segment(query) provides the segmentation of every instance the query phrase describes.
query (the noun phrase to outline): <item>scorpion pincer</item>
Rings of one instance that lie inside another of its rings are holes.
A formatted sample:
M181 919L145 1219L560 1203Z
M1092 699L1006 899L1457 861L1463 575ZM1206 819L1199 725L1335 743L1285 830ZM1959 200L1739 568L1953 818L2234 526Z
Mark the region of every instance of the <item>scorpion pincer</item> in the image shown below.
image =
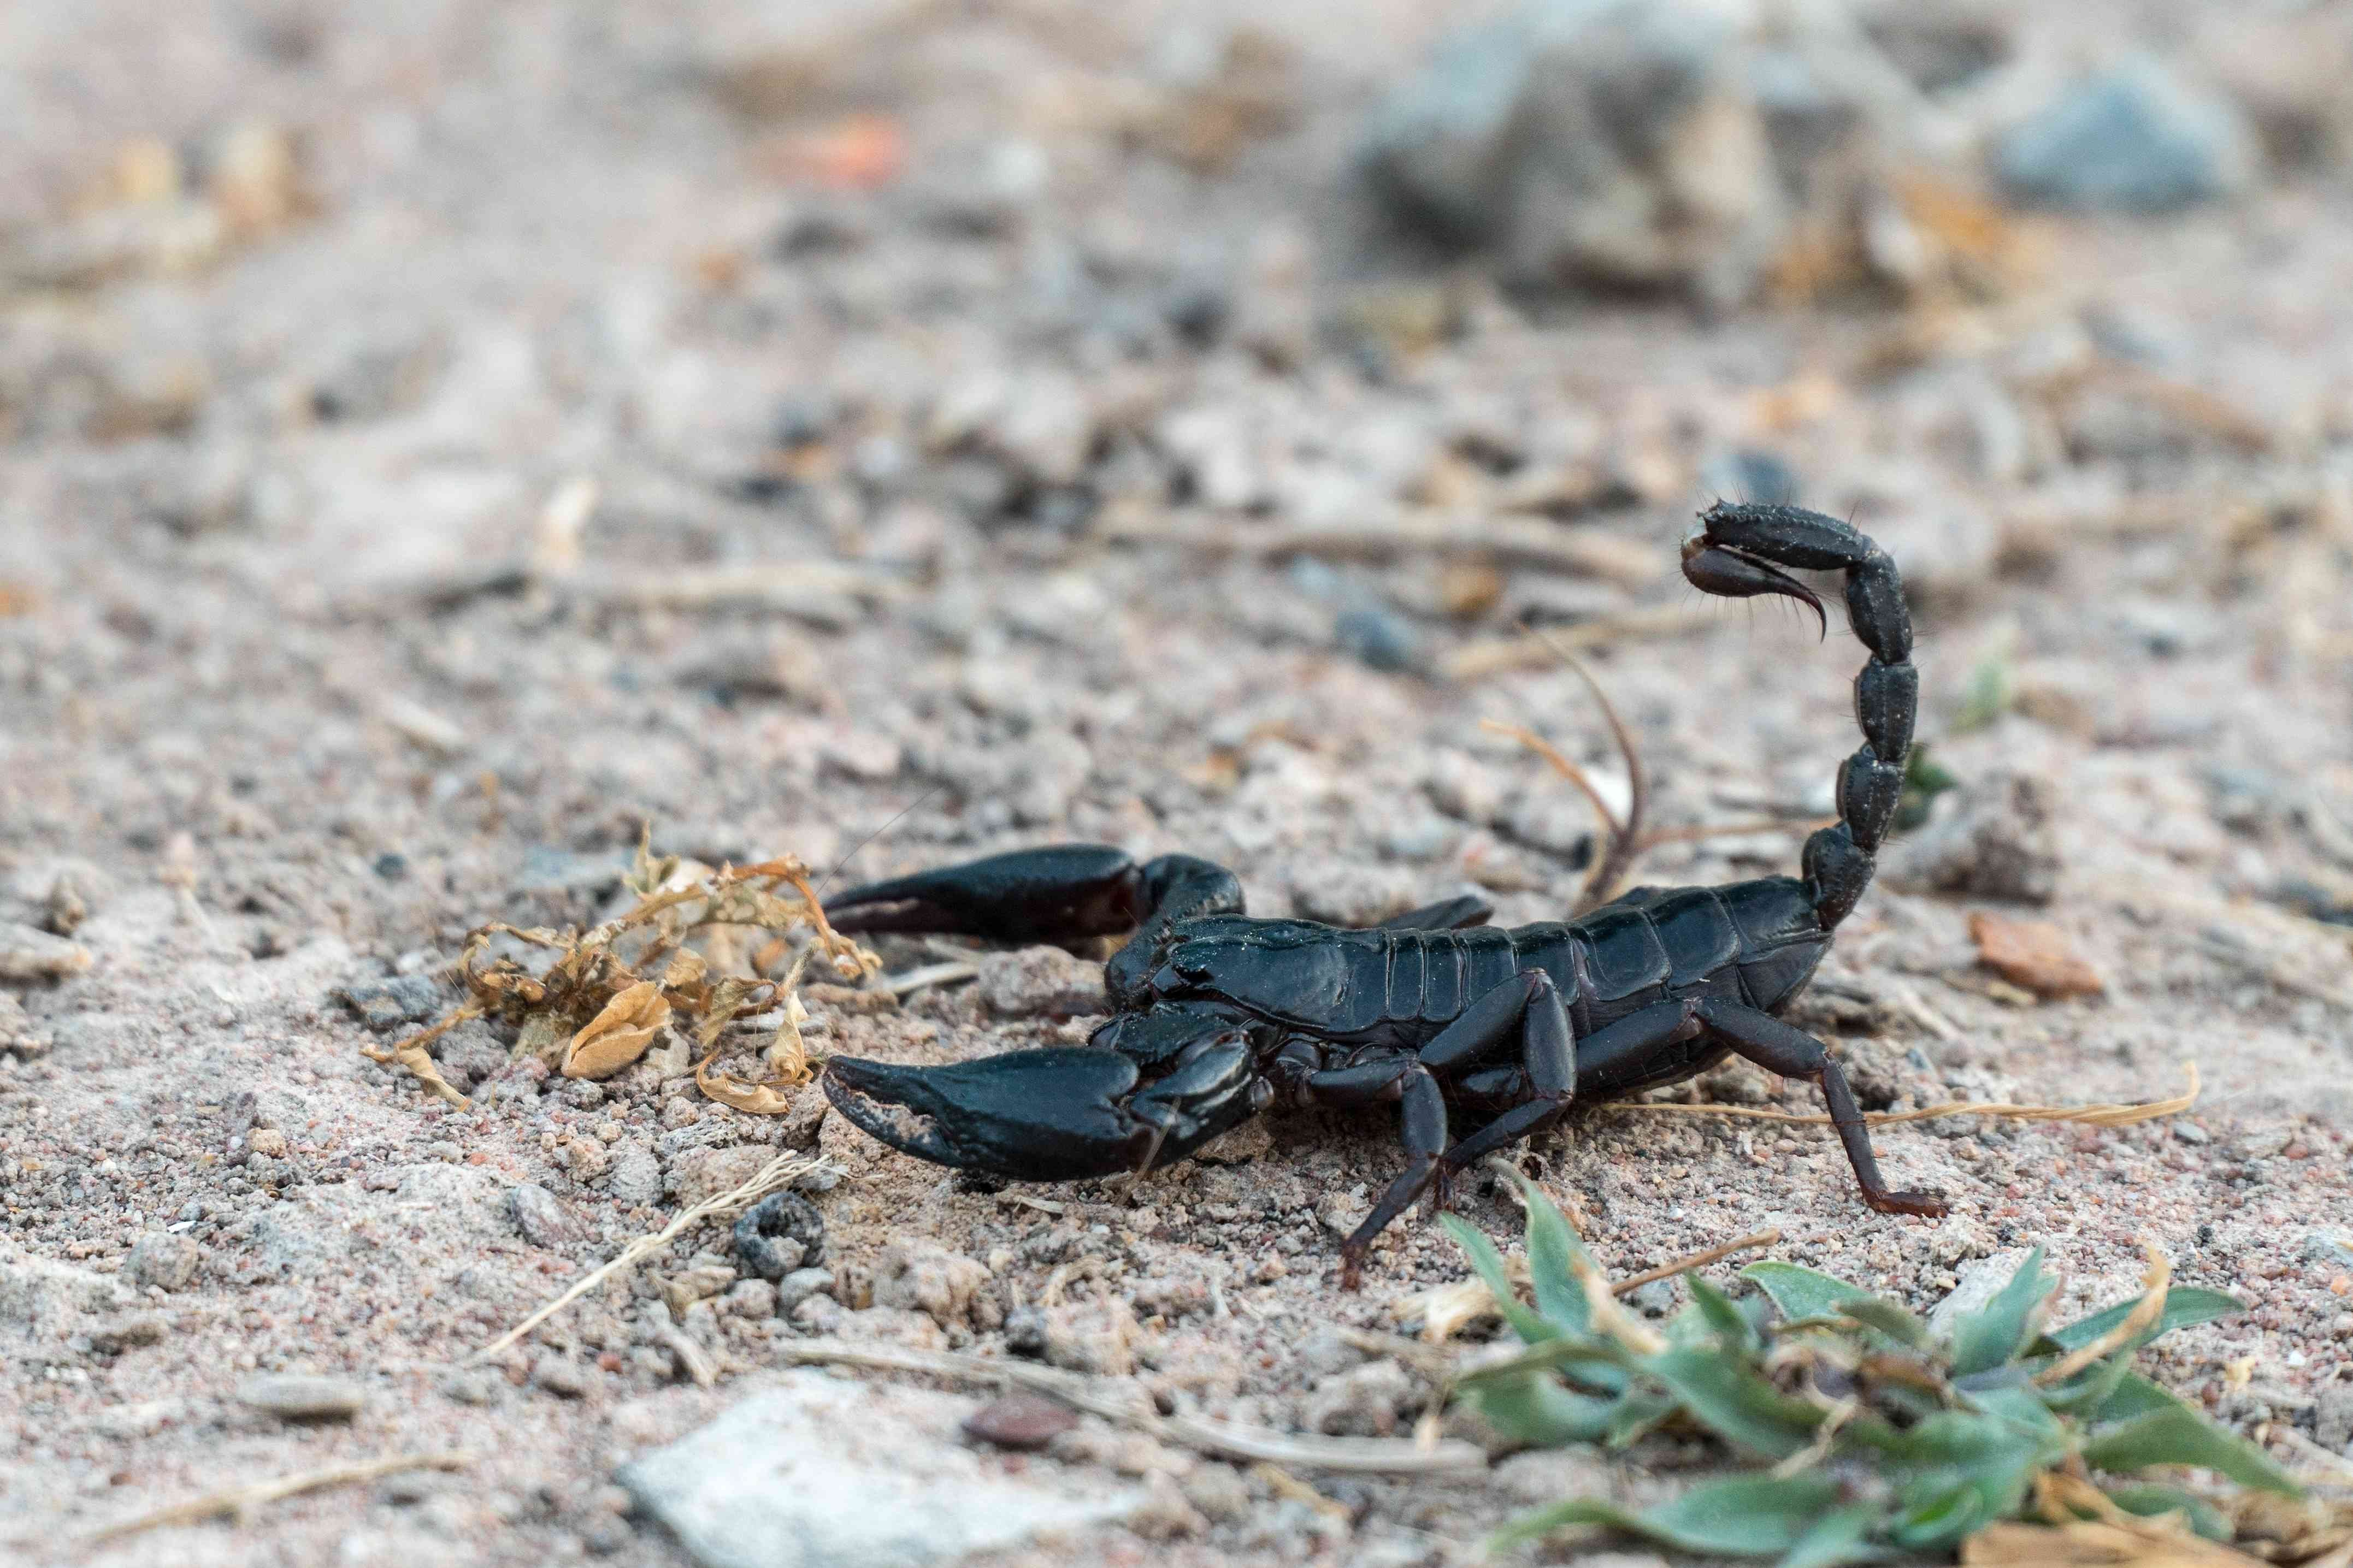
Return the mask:
M860 887L827 902L828 918L848 931L954 931L1008 941L1068 942L1132 932L1104 970L1113 1012L1084 1047L1040 1047L934 1068L837 1058L824 1078L829 1100L852 1123L895 1149L944 1165L1016 1180L1060 1181L1139 1173L1178 1160L1272 1105L1397 1105L1406 1164L1342 1247L1342 1285L1356 1289L1372 1240L1433 1186L1442 1207L1450 1179L1560 1118L1577 1099L1614 1099L1693 1077L1731 1055L1818 1086L1867 1205L1882 1212L1936 1216L1946 1206L1936 1195L1887 1187L1846 1076L1821 1042L1777 1016L1799 994L1865 888L1897 805L1918 702L1910 624L1895 564L1873 541L1840 520L1791 506L1716 503L1683 547L1683 574L1716 596L1789 595L1827 621L1820 599L1788 571L1842 572L1849 623L1871 657L1854 683L1862 742L1837 775L1838 820L1806 840L1800 874L1710 887L1639 888L1577 919L1494 930L1475 897L1430 905L1369 930L1246 916L1237 877L1206 859L1169 854L1138 865L1112 847L1064 846L1022 850Z

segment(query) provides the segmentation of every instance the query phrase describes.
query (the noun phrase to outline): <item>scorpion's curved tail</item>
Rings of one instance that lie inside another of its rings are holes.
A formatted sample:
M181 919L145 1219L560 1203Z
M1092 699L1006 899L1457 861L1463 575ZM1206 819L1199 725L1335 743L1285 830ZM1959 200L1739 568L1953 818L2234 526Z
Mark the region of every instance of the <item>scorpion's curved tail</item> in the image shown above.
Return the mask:
M1892 559L1870 538L1837 518L1788 505L1717 503L1700 515L1700 530L1683 546L1683 570L1688 581L1704 592L1727 597L1778 594L1800 599L1828 624L1820 597L1778 568L1843 572L1850 626L1872 655L1855 682L1855 706L1865 743L1841 765L1837 786L1839 822L1814 833L1803 847L1802 869L1823 930L1832 929L1849 914L1872 879L1874 856L1897 810L1917 709L1917 673L1910 660L1912 631L1899 575Z

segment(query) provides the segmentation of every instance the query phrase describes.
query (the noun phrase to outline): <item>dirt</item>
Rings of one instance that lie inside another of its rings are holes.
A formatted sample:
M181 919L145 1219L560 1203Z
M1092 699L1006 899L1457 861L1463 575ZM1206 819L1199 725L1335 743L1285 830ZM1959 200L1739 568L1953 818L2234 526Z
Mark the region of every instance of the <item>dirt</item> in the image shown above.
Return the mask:
M440 1049L464 1111L360 1054L458 999L439 975L478 922L586 923L611 904L636 839L712 864L792 852L852 880L1054 839L1211 856L1240 872L1254 911L1360 921L1474 888L1511 923L1556 917L1579 895L1598 825L1588 804L1485 718L1534 725L1620 787L1605 731L1574 675L1493 651L1526 614L1598 628L1586 650L1641 751L1659 826L1763 826L1649 851L1637 879L1681 884L1788 872L1854 735L1852 639L1772 612L1697 605L1672 577L1676 542L1738 452L1767 451L1894 552L1915 594L1926 738L1980 848L2025 776L2052 874L1986 888L1894 850L1794 1018L1833 1040L1871 1104L2158 1100L2202 1075L2191 1113L2116 1131L1944 1121L1880 1135L1891 1181L1951 1195L1942 1222L1872 1215L1820 1131L1597 1108L1521 1152L1620 1273L1772 1226L1775 1253L1929 1307L1993 1253L2045 1246L2073 1312L2137 1289L2144 1237L2250 1311L2166 1342L2160 1375L2291 1458L2353 1376L2352 1100L2352 818L2353 321L2337 308L2353 213L2340 174L2280 174L2239 204L2147 220L2041 220L2042 274L1991 303L1765 305L1704 321L1675 299L1507 298L1477 274L1385 263L1340 173L1366 95L1419 56L1447 8L1393 2L1338 30L1314 7L1154 8L1085 26L1043 9L797 10L776 24L723 8L12 5L0 25L11 146L0 224L49 259L0 289L0 1551L51 1562L72 1538L200 1494L391 1454L468 1450L463 1468L342 1486L79 1553L91 1563L684 1562L613 1484L617 1466L717 1415L805 1329L1002 1353L1014 1338L1208 1415L1404 1431L1429 1389L1335 1340L1464 1268L1435 1226L1396 1226L1354 1296L1337 1289L1337 1237L1397 1168L1382 1116L1282 1115L1135 1187L980 1188L826 1120L740 1116L656 1065L598 1085L554 1078L478 1024ZM1089 1475L1187 1469L1156 1521L1025 1560L1189 1563L1466 1561L1484 1530L1567 1484L1648 1497L1687 1455L1524 1457L1472 1480L1330 1482L1317 1509L1267 1476L1146 1451L1091 1420L1050 1451ZM468 1354L712 1184L806 1138L842 1173L820 1205L830 1287L781 1318L710 1227L480 1370ZM844 994L811 1002L813 1047L921 1062L1085 1038L1085 970L1041 957L880 1009ZM1980 966L1968 920L2031 917L2105 992L2046 1003ZM680 1315L721 1373L702 1389L641 1327L659 1277L724 1287ZM1258 549L1251 531L1442 519L1440 541ZM1692 1093L1811 1112L1810 1089L1732 1067ZM239 1399L268 1372L340 1379L301 1419ZM1461 1212L1509 1238L1517 1209L1482 1183ZM1548 553L1471 549L1488 525L1542 530ZM1502 514L1557 468L1558 515ZM892 973L940 962L935 946L889 939Z

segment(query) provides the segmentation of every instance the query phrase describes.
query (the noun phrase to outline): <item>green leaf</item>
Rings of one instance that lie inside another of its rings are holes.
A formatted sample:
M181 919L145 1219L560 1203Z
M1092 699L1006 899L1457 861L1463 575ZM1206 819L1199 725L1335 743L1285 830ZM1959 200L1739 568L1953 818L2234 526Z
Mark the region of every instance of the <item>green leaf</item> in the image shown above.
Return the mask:
M1777 1568L1835 1568L1836 1564L1872 1560L1886 1554L1868 1542L1867 1537L1880 1521L1883 1510L1873 1505L1856 1503L1834 1509L1820 1517L1782 1558Z
M1976 1528L2015 1513L2035 1472L2063 1459L2069 1449L2065 1430L2026 1394L2011 1392L1999 1412L1944 1411L1918 1422L1883 1450L1889 1461L1880 1468L1894 1480L1903 1512L1890 1528L1890 1538L1907 1547L1923 1550L1947 1548Z
M2153 1465L2186 1465L2213 1469L2243 1485L2299 1497L2303 1489L2258 1448L2183 1405L2174 1409L2155 1411L2095 1434L2081 1449L2084 1462L2109 1471L2128 1472Z
M1461 1388L1461 1399L1502 1435L1516 1442L1543 1447L1597 1441L1606 1434L1617 1402L1573 1393L1547 1373L1525 1370L1517 1377L1491 1379Z
M1583 1248L1564 1215L1545 1192L1525 1175L1514 1171L1526 1205L1526 1244L1536 1310L1545 1317L1567 1330L1582 1332L1591 1326L1591 1310L1585 1290L1572 1268L1572 1260L1585 1256Z
M1866 1296L1841 1303L1836 1310L1836 1314L1874 1331L1905 1348L1917 1348L1928 1342L1928 1330L1924 1321L1898 1304L1880 1298Z
M1595 1336L1562 1334L1524 1348L1507 1357L1481 1363L1458 1374L1457 1386L1469 1387L1483 1382L1505 1379L1530 1369L1556 1372L1577 1387L1598 1394L1613 1395L1622 1392L1629 1382L1628 1369L1640 1359L1617 1342Z
M1870 1293L1861 1288L1799 1266L1768 1259L1752 1264L1742 1269L1739 1277L1763 1289L1785 1320L1795 1321L1831 1316L1848 1301L1871 1299Z
M1950 1483L1911 1503L1889 1523L1886 1534L1897 1544L1918 1552L1948 1549L1998 1516L1989 1512L1985 1498L1978 1488L1968 1482Z
M1644 1371L1666 1385L1696 1421L1727 1441L1778 1461L1799 1451L1810 1442L1824 1413L1810 1403L1787 1395L1744 1364L1737 1353L1709 1346L1672 1349L1646 1360Z
M1680 1401L1666 1394L1639 1390L1627 1394L1618 1401L1603 1440L1606 1446L1613 1449L1622 1449L1647 1436L1683 1409Z
M2236 1533L2228 1520L2205 1500L2183 1490L2160 1485L2143 1483L2109 1489L2107 1494L2122 1510L2141 1517L2155 1517L2170 1512L2185 1512L2193 1530L2206 1539L2229 1543Z
M1556 1530L1580 1523L1606 1525L1684 1551L1713 1555L1772 1557L1788 1553L1802 1542L1838 1500L1840 1484L1820 1474L1788 1478L1744 1477L1698 1486L1668 1502L1638 1513L1597 1499L1570 1499L1509 1524L1490 1540L1491 1551L1536 1539Z
M2063 1383L2039 1390L2042 1400L2052 1409L2073 1413L2084 1410L2100 1410L2115 1396L2127 1376L2134 1352L2124 1349Z
M2177 1396L2140 1374L2128 1372L2118 1381L2116 1390L2091 1410L2090 1422L2096 1428L2132 1419L2158 1411L2179 1410L2197 1416L2200 1413Z
M1558 1336L1561 1330L1519 1301L1498 1249L1484 1233L1456 1215L1440 1215L1439 1223L1463 1249L1473 1270L1486 1285L1503 1316L1523 1341L1531 1344Z
M2027 1340L2035 1310L2057 1285L2056 1279L2041 1271L2042 1249L2034 1248L2003 1288L1982 1309L1960 1315L1954 1326L1952 1372L1957 1376L1966 1376L2004 1365L2018 1354Z
M2195 1287L2174 1287L2169 1291L2156 1325L2136 1342L2143 1345L2174 1330L2219 1319L2245 1310L2242 1301L2223 1293ZM2073 1351L2091 1343L2122 1323L2139 1300L2137 1297L2049 1332L2033 1347L2039 1352L2050 1350Z
M1752 1356L1762 1351L1762 1339L1754 1323L1728 1296L1696 1272L1683 1276L1692 1296L1693 1306L1718 1341L1726 1347Z

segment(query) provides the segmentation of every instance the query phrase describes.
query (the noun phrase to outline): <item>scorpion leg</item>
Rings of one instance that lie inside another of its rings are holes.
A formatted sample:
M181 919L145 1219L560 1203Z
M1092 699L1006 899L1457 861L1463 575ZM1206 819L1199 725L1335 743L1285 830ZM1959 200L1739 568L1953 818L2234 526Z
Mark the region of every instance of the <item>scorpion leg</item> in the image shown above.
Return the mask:
M1941 1196L1921 1191L1889 1191L1877 1165L1866 1125L1842 1069L1820 1041L1760 1010L1713 998L1699 998L1694 1004L1695 1015L1707 1032L1745 1058L1777 1074L1810 1079L1820 1088L1836 1131L1847 1153L1866 1203L1879 1212L1936 1216L1947 1213L1947 1205Z
M1525 1100L1444 1151L1437 1180L1439 1208L1448 1206L1451 1178L1493 1152L1534 1133L1567 1111L1574 1098L1577 1080L1577 1049L1567 1010L1556 984L1544 970L1528 970L1483 994L1420 1051L1419 1060L1431 1070L1451 1079L1514 1038L1520 1046Z
M1446 1106L1439 1083L1427 1067L1409 1057L1398 1057L1310 1073L1303 1079L1306 1090L1319 1103L1338 1105L1368 1103L1393 1099L1399 1102L1400 1134L1407 1156L1407 1167L1394 1179L1367 1216L1347 1237L1342 1247L1341 1289L1352 1291L1361 1289L1363 1262L1374 1239L1419 1199L1437 1175L1448 1136Z

